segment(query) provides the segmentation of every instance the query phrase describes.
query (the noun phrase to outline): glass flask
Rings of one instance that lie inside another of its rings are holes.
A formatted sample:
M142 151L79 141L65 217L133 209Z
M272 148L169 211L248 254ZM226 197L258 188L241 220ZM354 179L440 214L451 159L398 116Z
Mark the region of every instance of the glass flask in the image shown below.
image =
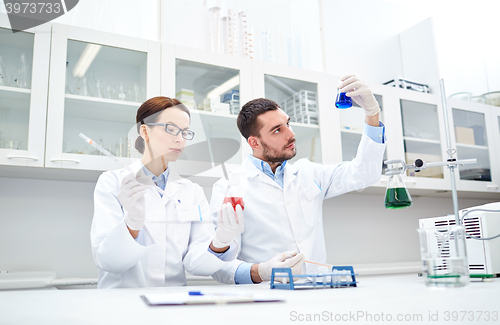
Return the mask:
M29 88L28 83L28 76L26 62L25 53L21 53L20 56L19 62L14 75L13 78L13 86L16 87L25 88Z
M7 80L8 80L5 67L4 67L2 59L2 57L0 54L0 86L6 86L7 84Z
M402 179L401 174L391 175L388 184L385 199L385 207L388 209L401 209L406 207L410 207L412 204L412 200L408 191Z
M244 209L244 203L242 197L242 192L240 184L240 175L238 174L234 174L234 173L229 176L229 182L225 197L223 203L231 203L233 207L233 208L236 212L236 205L240 204L239 205Z
M335 106L340 109L346 109L352 107L352 100L350 97L346 96L346 93L345 92L341 92L341 91L338 87L337 91L337 95L336 99ZM339 80L339 87L342 83L343 82Z

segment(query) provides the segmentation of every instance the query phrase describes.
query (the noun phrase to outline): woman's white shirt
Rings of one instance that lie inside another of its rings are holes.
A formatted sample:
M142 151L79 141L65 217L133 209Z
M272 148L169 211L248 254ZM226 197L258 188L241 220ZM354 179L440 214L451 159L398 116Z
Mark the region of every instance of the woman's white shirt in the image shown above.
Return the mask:
M185 271L195 275L210 275L222 268L226 264L207 250L215 234L210 215L209 205L200 186L178 176L171 169L165 188L165 194L162 198L154 187L145 192L146 210L145 224L136 240L131 236L124 221L124 213L117 197L123 178L130 173L126 168L103 173L99 178L94 193L94 215L91 231L92 252L98 271L98 288L139 287L149 287L186 285ZM138 161L130 166L138 174L144 174L141 161Z

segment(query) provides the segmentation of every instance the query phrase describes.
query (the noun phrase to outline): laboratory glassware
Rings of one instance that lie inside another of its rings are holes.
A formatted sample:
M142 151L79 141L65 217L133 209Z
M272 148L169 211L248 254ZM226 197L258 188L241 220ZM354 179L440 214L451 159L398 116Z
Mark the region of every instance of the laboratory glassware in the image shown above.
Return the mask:
M467 257L465 237L465 227L456 225L454 226L441 226L429 228L421 228L417 229L420 239L421 256L423 265L423 273L424 281L427 286L440 287L458 287L467 285L469 282L469 266L467 261Z
M25 53L21 53L19 58L19 62L13 77L13 86L23 88L28 88L28 77L26 61L26 57Z
M85 96L91 96L88 86L88 83L87 78L88 77L84 76L81 81L81 85L80 86L78 95Z
M233 207L233 208L236 212L236 205L240 204L239 205L244 209L244 203L242 197L241 182L241 178L239 174L232 173L229 177L229 182L228 186L223 203L231 203Z
M103 98L102 89L102 84L100 79L97 79L96 82L95 97L99 98Z
M119 89L118 98L119 100L124 101L126 98L124 86L124 83L120 83L119 85Z
M5 67L4 67L2 59L2 57L0 54L0 86L6 86L7 84L7 80L8 80Z
M401 209L406 207L410 207L412 204L412 200L408 191L402 179L401 174L391 175L388 184L386 192L385 201L385 207L388 209Z
M66 65L66 69L65 86L65 93L68 94L72 94L72 92L68 85L69 74L69 70L68 67L69 63L67 60Z
M340 89L337 89L337 95L336 99L335 106L340 109L346 109L352 107L352 100L350 97L346 96L346 93L341 91ZM339 87L342 83L343 82L339 80Z
M141 101L141 97L140 93L139 84L134 82L132 92L131 101L135 102L139 102Z

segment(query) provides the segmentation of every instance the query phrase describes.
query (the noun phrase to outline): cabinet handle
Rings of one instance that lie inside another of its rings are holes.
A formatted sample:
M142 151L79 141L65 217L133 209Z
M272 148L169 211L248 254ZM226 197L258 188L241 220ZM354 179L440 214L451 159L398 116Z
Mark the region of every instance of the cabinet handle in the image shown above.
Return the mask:
M69 162L80 163L80 161L75 159L58 158L52 158L51 161L54 162L58 161Z
M490 189L498 189L498 185L487 185L487 188Z
M29 156L17 155L10 155L6 157L9 159L26 159L31 160L38 161L38 157Z

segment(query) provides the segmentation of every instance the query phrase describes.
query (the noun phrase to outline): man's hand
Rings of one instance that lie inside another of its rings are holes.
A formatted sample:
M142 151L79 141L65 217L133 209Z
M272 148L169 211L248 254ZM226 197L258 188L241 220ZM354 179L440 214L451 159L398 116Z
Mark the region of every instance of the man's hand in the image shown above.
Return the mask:
M302 266L305 260L305 255L302 253L298 253L295 251L286 251L288 252L278 254L266 262L258 264L258 274L262 282L263 281L270 281L273 268L291 268L292 274L300 274L302 271Z
M368 86L364 81L359 80L356 76L352 75L348 75L341 78L342 83L338 87L342 93L346 93L346 96L350 97L361 107L365 110L365 116L373 116L379 113L380 110L379 105L374 96L372 92Z
M221 248L229 246L233 239L240 235L244 230L244 217L242 207L238 204L235 211L231 203L224 203L221 208L218 215L218 222L216 231L215 236L212 242L213 246L217 248Z

